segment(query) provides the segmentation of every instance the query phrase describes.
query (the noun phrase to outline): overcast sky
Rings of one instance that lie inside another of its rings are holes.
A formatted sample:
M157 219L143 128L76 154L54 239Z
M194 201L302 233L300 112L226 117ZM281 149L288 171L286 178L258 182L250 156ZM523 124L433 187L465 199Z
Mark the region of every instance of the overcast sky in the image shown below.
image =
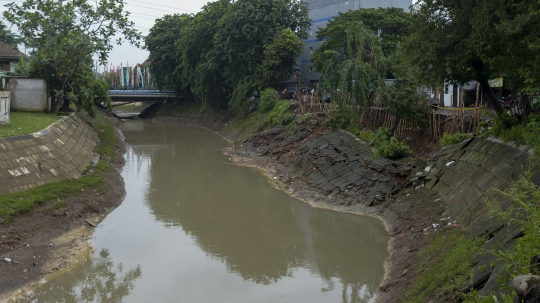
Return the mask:
M167 14L181 13L197 13L207 3L213 1L205 0L141 0L125 0L126 5L125 9L131 13L130 18L135 24L135 28L140 31L143 35L147 35L155 20ZM117 66L122 62L124 66L129 62L130 66L136 63L142 63L148 56L148 52L142 49L137 48L128 44L124 44L120 46L115 46L113 50L109 55L109 62ZM0 3L6 3L11 2L14 0L0 0ZM1 7L0 11L5 11L5 7ZM22 2L22 0L15 0L15 2ZM414 4L417 0L413 0Z

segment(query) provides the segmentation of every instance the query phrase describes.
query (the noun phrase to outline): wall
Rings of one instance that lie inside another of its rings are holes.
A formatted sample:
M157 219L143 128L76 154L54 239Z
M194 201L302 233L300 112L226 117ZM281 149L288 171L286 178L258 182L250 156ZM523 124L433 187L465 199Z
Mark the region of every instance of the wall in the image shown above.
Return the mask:
M4 77L5 84L4 85L5 90L11 91L11 109L15 111L38 111L36 112L48 111L47 90L46 81L42 79L37 79L18 77Z
M0 194L19 192L48 183L60 181L65 179L78 178L91 162L94 156L93 149L96 145L97 135L91 126L89 125L76 114L71 115L38 132L24 136L0 138Z
M10 92L8 91L0 91L0 128L3 124L7 124L10 123Z

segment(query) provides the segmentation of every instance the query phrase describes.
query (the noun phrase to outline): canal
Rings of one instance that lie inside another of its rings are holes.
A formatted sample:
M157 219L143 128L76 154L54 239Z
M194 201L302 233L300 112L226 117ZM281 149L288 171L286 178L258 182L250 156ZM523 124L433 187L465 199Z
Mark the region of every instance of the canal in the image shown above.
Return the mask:
M69 271L50 279L18 302L291 302L372 302L384 274L383 261L388 256L387 245L389 238L381 222L372 218L313 208L270 186L267 179L259 172L250 168L234 166L219 150L228 144L218 135L200 128L140 121L126 121L122 127L129 150L125 153L126 164L122 172L127 192L124 202L101 222L91 235L92 250L87 259Z

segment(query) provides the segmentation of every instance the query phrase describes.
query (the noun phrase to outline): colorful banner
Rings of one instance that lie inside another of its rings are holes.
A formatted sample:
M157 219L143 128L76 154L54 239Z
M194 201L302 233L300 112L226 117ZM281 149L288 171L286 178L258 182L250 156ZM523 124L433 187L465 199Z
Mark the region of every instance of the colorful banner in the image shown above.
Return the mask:
M122 65L122 62L121 64L120 71L121 87L122 91L124 88L124 69Z

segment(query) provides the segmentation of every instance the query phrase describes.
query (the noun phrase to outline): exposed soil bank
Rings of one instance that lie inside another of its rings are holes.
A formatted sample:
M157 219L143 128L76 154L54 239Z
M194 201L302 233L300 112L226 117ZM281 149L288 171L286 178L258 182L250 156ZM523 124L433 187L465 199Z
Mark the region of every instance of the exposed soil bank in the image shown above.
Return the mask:
M83 255L87 255L89 250L87 239L91 228L86 220L96 223L120 204L125 194L124 181L119 172L124 164L123 155L125 151L125 145L122 140L118 140L118 144L114 148L114 157L110 159L101 159L110 163L104 175L104 182L95 187L57 201L47 201L37 206L30 212L14 217L8 224L0 225L0 301L7 301L10 296L30 288L43 278L56 272L74 265ZM111 123L121 123L111 117ZM4 261L4 257L11 259L10 263ZM116 128L116 135L122 135Z
M283 129L265 133L258 133L246 140L238 140L243 134L238 124L241 119L225 111L219 112L202 111L195 105L174 106L166 105L154 117L155 121L203 126L220 134L228 140L238 142L223 152L232 157L237 164L261 169L273 185L284 190L293 196L314 206L339 211L372 216L381 219L392 239L389 243L390 256L385 263L386 275L379 289L378 302L395 302L404 292L418 269L418 254L420 249L441 233L452 232L453 228L445 226L441 229L424 232L423 229L439 221L446 207L442 199L438 199L434 194L424 191L415 191L406 181L404 177L391 177L402 188L398 193L376 202L371 207L351 195L330 193L309 183L306 177L295 174L291 175L293 160L298 150L310 142L323 136L329 129L318 124L305 127L293 133ZM361 187L349 190L361 193ZM288 144L283 142L292 137L296 137Z

